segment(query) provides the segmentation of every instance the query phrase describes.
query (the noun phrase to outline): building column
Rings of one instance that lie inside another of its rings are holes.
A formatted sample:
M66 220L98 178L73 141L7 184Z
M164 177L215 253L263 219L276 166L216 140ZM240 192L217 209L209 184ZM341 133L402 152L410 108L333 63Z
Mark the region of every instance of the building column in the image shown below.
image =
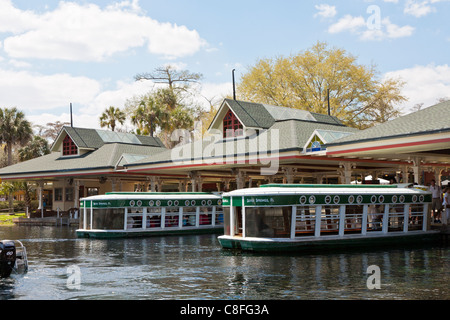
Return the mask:
M196 184L197 177L197 173L194 171L190 171L188 175L191 181L192 192L196 192L197 182Z
M284 171L285 179L287 184L293 184L294 180L294 177L296 172L296 168L290 167L283 167L282 170Z
M401 166L400 170L402 174L403 183L409 183L409 166L405 165Z
M79 208L79 191L80 181L76 179L74 181L74 208Z
M39 181L38 184L38 191L39 201L39 205L38 209L42 210L41 211L41 218L44 218L44 212L43 199L43 195L44 183L43 181Z
M446 171L445 170L445 168L441 167L436 167L438 168L434 168L434 177L437 185L441 186L441 182L442 172Z
M156 188L158 188L158 192L161 192L162 186L162 182L161 178L155 176L151 176L153 177L150 177L150 184L151 192L156 192Z
M197 181L197 188L198 192L202 192L203 180L204 179L200 176L197 176L196 183Z
M226 192L230 191L230 185L231 179L229 178L224 178L226 179L222 179L224 187L223 189L225 189L222 191Z
M355 169L356 167L356 163L348 162L340 162L339 165L340 169L341 168L340 172L341 174L341 178L343 178L344 182L344 184L350 184L351 182L352 169Z
M237 189L241 189L245 187L245 171L238 169L233 169L232 172L235 175L236 179L236 187Z
M186 192L186 181L181 179L179 181L178 187L178 191L181 192Z
M419 184L420 180L420 174L421 162L423 160L419 157L415 157L412 159L413 163L413 167L414 183L415 183Z
M316 179L316 183L318 184L322 184L323 182L324 174L315 174Z

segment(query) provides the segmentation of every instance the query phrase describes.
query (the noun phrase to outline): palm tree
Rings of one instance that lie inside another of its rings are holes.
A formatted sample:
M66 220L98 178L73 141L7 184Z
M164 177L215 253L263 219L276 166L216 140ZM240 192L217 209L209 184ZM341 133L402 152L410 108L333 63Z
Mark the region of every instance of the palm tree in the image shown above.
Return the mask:
M23 112L18 111L16 107L10 108L0 109L0 143L5 143L7 152L8 166L12 165L12 161L13 145L19 145L23 146L31 140L32 136L32 131L30 122L26 120ZM9 202L10 212L13 212L13 200L12 193L10 193L8 198Z
M132 123L138 126L137 132L140 134L145 135L147 134L153 137L155 132L157 128L165 129L166 124L168 120L168 112L150 96L146 95L148 96L143 96L136 108L132 113L131 118Z
M32 136L32 131L30 122L26 120L23 112L18 111L16 107L11 108L13 109L6 108L4 109L0 109L0 142L6 144L6 147L8 159L8 165L12 165L12 151L13 145L17 144L23 146L31 140Z
M112 131L114 131L116 126L116 122L118 122L121 124L125 123L126 117L125 113L120 110L120 109L113 106L111 106L105 110L100 117L100 126L102 127L106 127L111 128Z

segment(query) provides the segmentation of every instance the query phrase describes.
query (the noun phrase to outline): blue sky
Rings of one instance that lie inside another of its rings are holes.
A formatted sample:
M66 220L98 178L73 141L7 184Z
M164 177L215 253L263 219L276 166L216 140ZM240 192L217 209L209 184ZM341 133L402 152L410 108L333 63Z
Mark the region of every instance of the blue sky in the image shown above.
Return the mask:
M307 49L319 40L343 49L356 56L361 64L376 64L380 77L401 77L406 83L403 93L410 100L400 107L406 114L417 102L428 106L434 104L438 98L450 97L450 69L448 60L450 49L450 23L447 16L450 11L450 0L298 1L234 0L224 1L184 0L146 1L142 0L64 1L36 0L0 0L0 107L19 107L34 124L44 124L50 121L69 121L69 104L73 103L75 126L98 127L98 115L110 105L122 107L127 99L151 90L151 82L135 82L133 78L137 73L151 71L155 68L169 63L204 75L201 94L209 99L220 100L223 96L232 92L231 69L235 68L237 81L257 59L294 54ZM206 102L199 94L198 103Z

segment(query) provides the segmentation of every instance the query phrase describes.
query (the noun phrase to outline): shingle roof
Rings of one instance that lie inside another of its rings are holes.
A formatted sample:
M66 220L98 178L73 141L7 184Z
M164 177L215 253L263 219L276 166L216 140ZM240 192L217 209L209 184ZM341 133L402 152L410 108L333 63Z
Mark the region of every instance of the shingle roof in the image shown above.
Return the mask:
M205 139L196 141L183 146L179 146L145 158L139 159L132 163L124 164L124 166L131 168L140 165L164 163L168 163L174 161L186 161L203 158L205 161L210 155L216 159L224 156L223 162L228 153L231 149L237 155L241 155L249 153L257 147L260 154L266 151L272 150L271 141L271 137L276 129L278 136L278 146L276 146L280 152L294 150L301 151L313 133L318 129L347 132L356 132L358 129L342 126L338 126L331 124L299 120L286 120L275 122L268 130L268 136L267 143L260 144L256 134L248 137L242 137L235 139L224 139L219 141L216 139ZM214 149L214 154L210 154L212 149Z
M130 133L115 132L104 130L81 128L71 127L65 126L61 131L66 131L76 145L80 148L97 149L107 143L117 143L141 145L155 147L164 147L164 145L159 138L155 137L135 135Z
M109 143L102 146L96 150L88 152L80 156L72 157L63 157L60 152L55 152L33 159L0 169L0 176L7 178L8 176L20 174L37 174L48 175L67 172L83 170L94 170L114 168L120 158L124 154L143 155L150 156L167 149L156 147L151 147L139 145L131 145L115 143Z
M404 136L414 135L437 132L450 131L450 101L446 101L413 113L402 116L387 122L358 132L352 135L337 140L327 145L330 146L382 139L386 139Z
M247 102L228 99L224 99L235 114L240 120L244 126L249 127L266 129L272 126L275 120L263 105L258 103L253 103Z
M315 113L304 110L270 105L258 103L247 102L229 99L225 99L225 101L235 114L246 127L269 129L276 121L293 120L302 120L329 124L343 126L342 122L336 117L325 114Z

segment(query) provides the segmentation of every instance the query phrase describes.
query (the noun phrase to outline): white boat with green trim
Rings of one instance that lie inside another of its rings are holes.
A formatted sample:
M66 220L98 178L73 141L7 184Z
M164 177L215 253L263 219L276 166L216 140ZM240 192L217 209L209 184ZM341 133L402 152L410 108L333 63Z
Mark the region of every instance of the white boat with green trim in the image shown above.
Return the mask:
M439 233L429 229L431 194L423 189L406 185L308 185L271 184L253 188L236 190L223 194L224 222L224 234L217 239L223 248L253 251L299 251L323 248L340 248L344 247L380 245L433 241L439 238Z
M212 193L195 192L185 193L159 193L151 192L145 193L129 192L111 192L104 195L91 196L81 199L80 229L76 229L77 237L104 238L131 237L153 236L186 234L223 233L223 224L222 199L220 195Z

